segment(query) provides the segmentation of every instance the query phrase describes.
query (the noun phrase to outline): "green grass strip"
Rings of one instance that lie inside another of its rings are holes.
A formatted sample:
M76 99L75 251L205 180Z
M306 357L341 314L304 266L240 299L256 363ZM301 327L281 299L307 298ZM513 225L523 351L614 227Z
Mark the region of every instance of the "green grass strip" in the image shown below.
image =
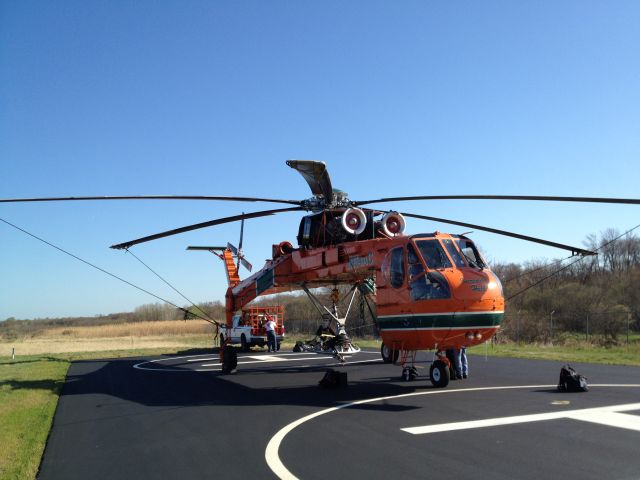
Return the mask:
M0 435L0 479L32 479L36 476L63 383L70 363L66 360L42 357L30 357L21 359L0 361Z

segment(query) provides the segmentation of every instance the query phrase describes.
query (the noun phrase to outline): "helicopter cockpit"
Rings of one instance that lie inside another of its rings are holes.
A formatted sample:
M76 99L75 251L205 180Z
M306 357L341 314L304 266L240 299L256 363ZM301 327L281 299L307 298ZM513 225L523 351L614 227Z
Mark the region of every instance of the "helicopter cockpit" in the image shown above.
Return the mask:
M489 284L494 276L472 241L464 236L443 234L434 232L413 235L396 247L389 250L381 264L381 272L387 283L393 290L408 286L411 292L411 300L428 300L452 298L452 286L464 281L469 284L477 282Z

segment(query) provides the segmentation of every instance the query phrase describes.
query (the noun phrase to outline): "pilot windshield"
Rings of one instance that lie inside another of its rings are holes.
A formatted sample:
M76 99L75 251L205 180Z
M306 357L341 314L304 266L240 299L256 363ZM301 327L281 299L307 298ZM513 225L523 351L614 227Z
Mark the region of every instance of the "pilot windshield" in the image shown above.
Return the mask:
M426 240L419 240L416 242L422 256L425 261L428 268L431 269L437 269L452 268L452 265L449 259L445 253L442 247L437 239L430 239Z
M412 300L426 300L450 298L450 288L444 276L439 272L429 270L425 275L425 270L423 265L411 244L407 248L407 260L409 272L409 280ZM442 256L446 258L443 251Z
M453 240L449 239L443 239L442 241L449 255L454 262L456 267L460 268L467 267L467 263L461 253L454 244Z
M460 250L461 251L470 267L482 269L486 267L486 265L482 259L474 244L470 240L463 238L459 238L456 243L457 243Z

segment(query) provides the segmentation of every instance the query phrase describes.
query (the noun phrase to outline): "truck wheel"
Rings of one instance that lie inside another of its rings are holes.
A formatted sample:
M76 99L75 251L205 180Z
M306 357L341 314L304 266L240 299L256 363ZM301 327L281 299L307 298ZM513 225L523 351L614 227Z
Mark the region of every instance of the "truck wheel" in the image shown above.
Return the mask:
M246 352L247 352L250 350L250 346L247 342L245 334L242 334L241 337L241 351Z
M396 363L398 359L399 355L399 351L397 350L391 350L388 346L383 343L381 345L381 355L384 363Z
M235 370L237 366L237 354L236 350L232 347L227 346L224 351L222 366L222 374L228 374Z
M449 370L447 366L443 361L439 360L435 360L432 364L430 368L430 380L434 387L439 388L443 388L447 386L449 382L450 378L449 374Z

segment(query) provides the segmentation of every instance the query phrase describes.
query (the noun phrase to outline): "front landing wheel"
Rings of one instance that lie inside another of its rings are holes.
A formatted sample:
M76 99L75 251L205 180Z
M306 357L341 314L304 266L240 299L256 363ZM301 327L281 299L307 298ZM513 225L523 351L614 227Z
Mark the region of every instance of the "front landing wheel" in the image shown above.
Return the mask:
M449 382L450 378L449 374L449 370L447 366L443 361L439 360L435 360L432 364L430 368L430 379L433 386L437 388L443 388L447 386Z

